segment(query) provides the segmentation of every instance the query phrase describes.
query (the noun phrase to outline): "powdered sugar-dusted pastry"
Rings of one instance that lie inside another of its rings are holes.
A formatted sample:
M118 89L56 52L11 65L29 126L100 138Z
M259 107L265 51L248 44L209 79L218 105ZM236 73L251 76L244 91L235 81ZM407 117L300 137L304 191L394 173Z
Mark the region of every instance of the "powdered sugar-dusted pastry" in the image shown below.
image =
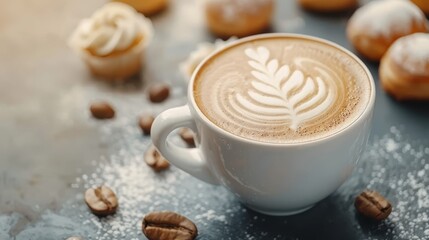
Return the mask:
M190 79L194 71L201 62L212 53L216 50L219 49L229 43L234 41L238 38L234 37L230 37L227 41L220 40L222 39L217 39L214 43L206 42L201 43L197 45L197 47L194 51L190 53L189 57L183 62L180 65L180 70L186 82L188 82Z
M205 5L206 21L209 29L217 36L225 38L233 36L241 37L259 33L268 28L271 22L274 6L274 0L207 0Z
M147 16L155 14L160 12L165 9L168 5L169 1L167 0L115 0L113 1L122 2L128 4L133 7L138 11L142 13Z
M84 19L79 25L70 38L69 44L82 58L86 63L93 74L109 80L121 80L129 77L139 72L141 68L142 58L142 53L151 40L153 33L151 21L140 14L133 8L128 5L117 2L110 2L97 11L88 19Z
M427 0L410 0L419 7L420 7L420 8L424 13L425 11L425 14L429 15L429 1Z
M342 11L354 8L358 5L358 1L356 0L299 0L299 4L304 8L312 11L325 12L333 12Z
M428 28L425 16L419 8L409 1L399 0L377 0L367 4L356 11L348 22L347 31L347 37L354 47L364 56L371 60L378 61L383 55L394 41L399 38L417 32L426 32Z
M399 39L393 44L386 54L382 58L379 71L381 84L385 90L399 100L409 100L413 99L418 100L429 100L429 34L425 33L416 33Z

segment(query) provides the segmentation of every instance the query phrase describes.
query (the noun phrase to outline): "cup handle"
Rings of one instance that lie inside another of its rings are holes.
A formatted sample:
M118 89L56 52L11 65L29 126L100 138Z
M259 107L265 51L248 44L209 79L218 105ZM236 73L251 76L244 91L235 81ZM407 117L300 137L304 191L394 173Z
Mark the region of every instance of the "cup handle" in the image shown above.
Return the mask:
M201 180L216 185L220 184L209 169L206 161L203 156L199 147L193 148L184 148L176 145L170 141L168 139L169 134L174 130L181 127L187 127L191 129L197 134L197 130L195 122L192 116L188 105L169 109L157 116L151 128L151 137L152 141L156 147L165 158L174 165L193 176Z

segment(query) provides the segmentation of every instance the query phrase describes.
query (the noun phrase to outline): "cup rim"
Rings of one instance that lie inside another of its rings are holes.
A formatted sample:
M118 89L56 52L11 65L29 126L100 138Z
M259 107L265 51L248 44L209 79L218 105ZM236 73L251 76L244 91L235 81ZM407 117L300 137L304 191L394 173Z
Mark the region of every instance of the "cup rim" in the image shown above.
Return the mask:
M188 95L188 106L191 106L195 113L197 113L198 117L202 119L206 125L216 132L238 141L256 145L285 147L290 146L300 146L316 144L329 140L350 130L353 126L367 118L367 117L372 111L375 102L376 90L373 77L367 66L363 62L362 60L349 50L331 41L321 38L302 34L284 33L266 33L243 38L237 40L227 44L223 47L214 51L201 62L194 71L188 85L187 93ZM226 50L242 43L259 39L271 38L274 37L298 38L320 42L333 47L343 52L353 59L363 70L368 77L370 92L368 101L365 107L361 112L359 116L343 128L326 136L319 138L306 141L289 143L263 142L247 138L233 134L213 123L201 110L196 103L193 94L194 83L197 75L202 67L214 56Z

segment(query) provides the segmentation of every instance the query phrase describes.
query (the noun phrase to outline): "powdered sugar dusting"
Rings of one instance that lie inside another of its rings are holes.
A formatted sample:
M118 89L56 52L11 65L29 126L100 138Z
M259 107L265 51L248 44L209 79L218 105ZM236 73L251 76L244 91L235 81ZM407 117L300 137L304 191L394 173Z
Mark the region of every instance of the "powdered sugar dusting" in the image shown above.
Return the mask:
M365 188L378 191L389 199L392 203L393 207L393 211L388 220L377 225L369 226L356 224L356 229L370 228L367 239L380 239L378 237L381 231L385 237L381 239L414 239L419 240L427 239L427 229L429 229L429 196L428 192L429 186L429 145L411 141L410 138L403 136L400 130L396 127L391 127L390 132L369 145L369 148L365 154L361 163L356 172L357 172L348 183L344 185L338 193L343 199L351 202L351 197L356 195ZM350 209L354 208L350 205Z
M416 6L409 1L399 0L376 0L365 5L356 11L349 21L352 28L357 30L360 32L365 32L375 37L379 36L390 37L392 32L400 34L403 33L409 33L411 29L413 22L426 22L425 17L422 11Z
M117 146L112 154L108 156L103 156L97 161L92 162L96 170L91 174L85 174L78 178L72 186L75 188L84 189L104 184L110 187L116 192L119 202L119 208L115 215L104 218L99 218L91 214L86 208L78 215L78 221L96 230L88 235L88 239L100 240L115 239L141 239L142 234L141 227L141 221L145 214L152 211L170 210L178 212L194 221L200 230L216 224L225 227L227 223L228 210L234 209L231 204L237 205L235 200L226 190L200 182L183 172L173 167L163 172L157 173L145 164L143 157L146 149L151 143L150 138L142 137L134 118L120 117L114 121L101 127L102 139L109 145ZM133 107L122 108L123 115L127 116L132 115ZM178 136L173 136L172 141L185 145ZM215 199L216 205L209 201Z
M399 146L399 144L392 139L388 139L386 143L386 150L387 152L391 152L397 150L397 149Z
M226 218L225 215L216 215L216 212L213 210L211 209L206 212L202 214L196 216L195 219L197 220L204 219L210 221L219 221L224 223L227 224Z
M423 143L403 135L399 128L393 126L388 133L371 141L362 159L350 180L331 196L303 214L290 217L270 217L248 210L223 188L209 185L199 181L173 167L165 172L155 173L143 162L143 153L150 143L149 139L141 136L134 118L128 120L120 118L101 127L101 133L107 144L115 146L113 153L92 162L95 167L95 172L77 177L73 187L82 190L82 194L64 204L63 208L57 213L46 211L38 221L15 236L10 234L19 222L27 221L24 216L15 214L7 217L0 217L0 239L22 239L49 240L64 239L73 235L81 236L89 240L129 239L131 240L144 239L141 229L141 221L144 215L150 211L167 210L175 211L186 216L196 223L199 231L199 239L242 239L306 239L314 233L307 235L306 230L302 231L304 225L326 237L339 231L359 239L408 239L423 240L429 238L429 145ZM354 197L365 188L377 190L392 202L393 212L386 221L378 224L372 224L358 217L353 205ZM90 213L83 200L83 193L86 188L105 183L116 192L119 199L119 208L115 215L104 218L99 218ZM180 143L180 138L174 135L172 141ZM36 235L44 238L31 238ZM342 225L344 229L337 228Z
M138 141L132 140L133 131L123 131L122 140L115 138L122 147L115 155L101 160L94 174L84 175L77 180L76 187L89 187L104 183L114 188L120 199L120 208L116 215L102 219L95 217L87 211L79 215L84 224L97 229L91 239L140 239L141 232L140 227L142 217L149 211L162 210L173 210L187 216L197 224L202 239L215 239L219 236L226 236L225 239L283 239L292 235L283 231L284 228L292 228L310 220L305 215L317 214L327 208L337 208L351 217L350 222L355 228L358 235L366 239L380 239L413 239L420 240L427 239L429 226L429 196L428 192L429 180L429 147L419 142L412 142L396 127L392 127L384 137L378 137L370 144L352 178L332 196L308 212L296 217L274 218L249 211L235 199L232 195L222 188L209 185L198 181L174 167L160 174L155 173L143 164L142 151L150 144L149 140ZM393 203L393 211L388 220L377 225L368 226L366 221L354 220L355 211L353 204L354 197L365 188L377 190L388 198ZM264 227L267 220L276 227L268 230ZM242 230L238 234L235 228L230 226L239 223Z
M416 33L411 35L398 39L392 46L389 52L396 63L411 73L413 73L424 76L429 74L427 72L429 68L429 34L425 33Z

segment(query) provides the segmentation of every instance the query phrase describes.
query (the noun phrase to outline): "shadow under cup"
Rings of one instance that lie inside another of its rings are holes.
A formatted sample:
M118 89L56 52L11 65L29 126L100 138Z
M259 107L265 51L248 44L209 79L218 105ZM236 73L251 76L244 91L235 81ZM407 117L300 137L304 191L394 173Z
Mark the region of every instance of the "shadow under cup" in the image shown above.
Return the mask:
M347 50L331 42L310 36L291 34L264 34L246 38L236 41L217 51L203 61L194 73L188 89L188 105L167 110L157 117L152 127L152 140L161 153L165 157L173 164L197 178L212 184L221 184L236 196L246 205L259 212L271 215L290 215L305 211L337 189L350 175L361 156L369 136L375 97L375 89L372 77L368 69L357 57ZM291 143L274 143L259 141L242 137L225 130L212 122L201 110L195 100L194 93L194 84L199 73L205 65L219 54L242 44L271 38L292 39L302 39L306 41L314 41L328 45L347 55L360 68L364 71L368 85L369 91L367 103L354 120L338 131L334 131L326 136L308 141ZM197 147L190 149L181 148L167 139L169 135L175 128L188 127L194 130L197 135Z

